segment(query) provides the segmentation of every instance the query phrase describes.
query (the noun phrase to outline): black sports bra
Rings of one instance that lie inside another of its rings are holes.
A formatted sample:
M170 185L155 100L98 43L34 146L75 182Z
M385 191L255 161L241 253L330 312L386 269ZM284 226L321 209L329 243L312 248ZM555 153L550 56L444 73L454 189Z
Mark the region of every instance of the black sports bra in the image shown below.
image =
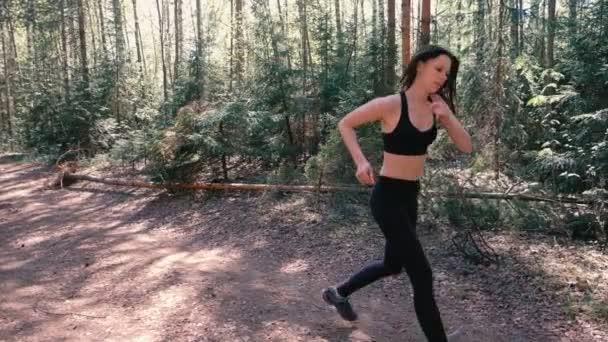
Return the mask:
M426 155L428 146L437 138L437 127L435 117L433 114L433 126L427 130L423 131L418 130L410 121L407 100L405 94L402 90L400 93L401 99L401 112L399 120L394 130L389 133L383 133L384 151L395 154L402 155Z

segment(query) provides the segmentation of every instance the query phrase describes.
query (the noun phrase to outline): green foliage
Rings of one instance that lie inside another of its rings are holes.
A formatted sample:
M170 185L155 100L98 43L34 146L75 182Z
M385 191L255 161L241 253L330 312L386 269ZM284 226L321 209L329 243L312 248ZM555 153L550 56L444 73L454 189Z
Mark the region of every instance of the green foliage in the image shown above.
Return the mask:
M462 198L449 198L441 202L441 210L444 211L448 220L453 226L461 228L473 228L487 230L493 229L500 225L500 213L494 201L484 200L481 201Z
M567 212L565 219L565 227L573 239L586 240L598 240L602 234L602 228L597 216L591 213L573 213Z

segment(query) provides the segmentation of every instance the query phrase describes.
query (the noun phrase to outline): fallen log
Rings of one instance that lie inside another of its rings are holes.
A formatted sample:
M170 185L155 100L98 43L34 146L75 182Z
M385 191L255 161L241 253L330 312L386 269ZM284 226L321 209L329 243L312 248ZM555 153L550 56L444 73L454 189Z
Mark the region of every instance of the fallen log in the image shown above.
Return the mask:
M318 191L322 192L335 191L364 192L370 191L368 188L346 185L342 186L338 185L334 186L291 185L269 184L226 183L206 183L202 182L184 183L173 182L159 183L155 183L133 180L125 180L101 178L70 173L63 173L64 181L69 180L74 181L81 180L106 184L111 185L148 188L161 189L184 190L249 190L266 191L270 190L291 192L306 191Z
M137 187L146 188L180 190L230 190L245 191L250 190L257 191L261 191L310 192L334 192L338 191L355 192L369 192L372 188L368 186L342 185L323 185L319 186L309 185L252 184L242 183L206 183L202 182L184 183L172 182L160 183L156 183L134 180L109 179L64 172L63 175L63 182L67 181L87 181L119 186ZM601 203L606 201L595 198L580 198L569 196L546 197L537 195L518 193L458 192L442 192L430 190L422 192L426 196L460 198L493 199L502 200L514 200L529 201L576 204L583 204L588 205Z

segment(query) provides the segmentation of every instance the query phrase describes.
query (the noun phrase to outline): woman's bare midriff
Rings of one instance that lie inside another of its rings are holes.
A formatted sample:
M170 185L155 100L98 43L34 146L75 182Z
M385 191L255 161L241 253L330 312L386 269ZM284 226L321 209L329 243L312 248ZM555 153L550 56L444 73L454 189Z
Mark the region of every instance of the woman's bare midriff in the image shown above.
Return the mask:
M424 174L424 168L426 157L426 155L411 156L409 155L400 155L384 152L384 158L381 170L380 171L380 175L393 178L408 180L415 180Z

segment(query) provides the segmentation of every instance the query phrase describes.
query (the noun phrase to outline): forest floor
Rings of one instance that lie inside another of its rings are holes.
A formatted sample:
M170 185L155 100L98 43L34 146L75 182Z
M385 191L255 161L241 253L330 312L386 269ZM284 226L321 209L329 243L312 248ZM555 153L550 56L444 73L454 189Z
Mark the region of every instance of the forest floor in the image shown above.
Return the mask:
M0 341L420 341L425 340L415 316L411 287L405 275L382 280L354 294L352 301L361 318L355 323L345 322L321 300L320 290L345 278L369 260L382 256L383 241L364 201L355 201L339 214L333 209L329 195L246 192L197 193L188 195L173 195L163 191L119 187L83 182L54 191L43 188L52 173L48 167L28 162L19 162L8 156L0 156ZM418 231L434 272L436 298L448 331L462 327L467 341L608 341L608 256L594 247L551 238L506 231L491 232L486 238L501 257L500 266L478 266L467 263L450 248L450 228L441 227L430 230L422 226Z

